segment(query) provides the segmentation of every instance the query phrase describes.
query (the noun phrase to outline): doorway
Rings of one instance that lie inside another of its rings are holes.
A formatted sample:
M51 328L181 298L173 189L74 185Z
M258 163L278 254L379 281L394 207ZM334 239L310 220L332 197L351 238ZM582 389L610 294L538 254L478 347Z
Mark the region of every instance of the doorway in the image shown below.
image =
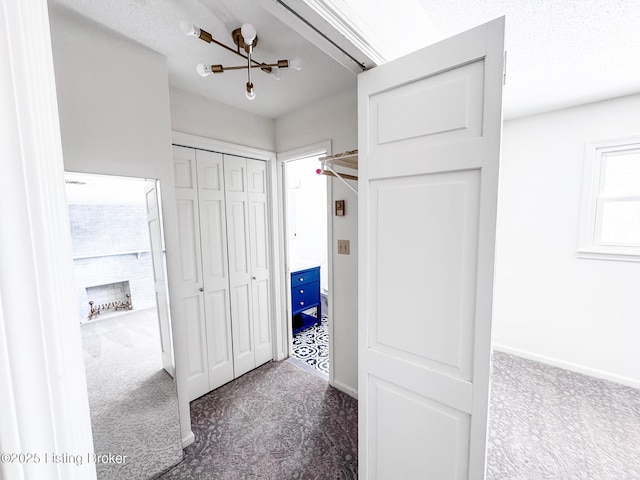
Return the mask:
M326 177L315 173L319 165L318 159L326 153L294 156L284 162L285 206L287 283L289 291L289 305L290 357L304 368L328 380L330 369L329 342L329 275L327 197L328 199Z
M181 439L166 293L159 187L155 180L69 173L65 173L65 182L73 251L73 268L75 277L78 319L81 329L85 369L95 453L116 452L127 456L127 462L120 464L96 464L98 478L146 478L157 474L180 461L182 457Z

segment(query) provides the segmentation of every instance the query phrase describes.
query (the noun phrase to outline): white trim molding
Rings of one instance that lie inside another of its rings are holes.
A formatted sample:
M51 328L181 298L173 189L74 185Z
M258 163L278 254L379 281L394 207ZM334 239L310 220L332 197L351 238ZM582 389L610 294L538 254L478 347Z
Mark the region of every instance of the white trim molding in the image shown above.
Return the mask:
M0 462L0 478L22 480L91 480L96 478L95 464L89 461L93 448L80 328L75 312L75 295L71 259L72 249L64 186L64 174L47 4L46 0L15 1L0 0L0 96L3 100L0 117L3 140L0 144L0 156L3 160L0 184L0 278L0 440L3 454L23 455ZM56 463L46 461L44 454L66 454L72 461Z
M282 307L282 315L287 321L283 333L285 334L284 343L286 347L286 354L285 358L291 355L292 324L289 320L292 316L291 307L291 292L289 286L289 276L291 271L288 259L288 237L286 233L286 190L287 186L285 164L286 162L317 155L332 155L332 140L325 140L317 143L285 151L277 154L278 173L277 197L278 195L279 235L282 240L279 244L279 253L282 260L281 267L285 273L285 277L280 300ZM327 181L327 243L328 249L327 254L328 274L328 310L327 314L330 319L334 318L332 294L334 288L333 277L333 250L329 247L333 244L332 203L332 183ZM329 384L343 390L335 385L334 360L334 341L333 322L329 321Z
M217 140L186 133L174 131L172 133L172 143L177 146L181 146L216 152L243 157L267 161L274 161L276 156L274 152Z
M597 378L607 380L637 389L640 389L640 380L614 374L601 370L595 369L574 363L520 349L507 346L502 344L494 343L492 347L495 350L530 360L567 370Z
M356 30L343 18L337 18L332 10L319 6L308 0L256 0L257 4L265 10L291 28L334 60L356 75L367 69L374 68L381 58L379 53L363 38L362 33Z

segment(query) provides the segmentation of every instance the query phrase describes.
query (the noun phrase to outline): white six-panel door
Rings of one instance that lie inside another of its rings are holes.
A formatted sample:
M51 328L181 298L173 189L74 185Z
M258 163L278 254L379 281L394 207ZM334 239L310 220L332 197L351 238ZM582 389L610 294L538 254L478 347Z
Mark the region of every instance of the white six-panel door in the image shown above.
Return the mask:
M483 479L487 422L495 231L500 143L504 18L492 22L359 75L359 247L361 254L359 265L359 477L365 479L425 479L452 480Z

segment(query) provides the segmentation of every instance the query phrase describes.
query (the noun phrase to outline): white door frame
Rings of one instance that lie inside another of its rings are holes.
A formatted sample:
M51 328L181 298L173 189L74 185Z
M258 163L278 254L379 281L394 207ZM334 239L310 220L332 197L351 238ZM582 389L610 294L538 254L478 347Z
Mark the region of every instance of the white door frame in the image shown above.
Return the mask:
M271 235L269 248L271 255L271 280L273 287L272 317L273 351L273 358L277 361L285 359L288 354L287 335L283 320L285 312L283 311L284 305L282 300L284 276L281 266L284 264L281 256L280 217L279 195L276 194L278 187L275 152L236 144L181 132L172 131L172 145L221 153L225 155L232 155L252 159L265 161L267 166L269 189L269 216ZM170 291L170 298L180 298L175 295Z
M301 147L283 152L277 154L278 184L278 195L279 205L278 212L281 217L279 236L282 240L280 244L280 254L283 261L285 276L281 301L284 303L286 324L287 356L291 355L291 349L292 326L290 321L291 315L291 295L289 285L289 279L290 269L288 263L288 254L289 250L286 220L287 200L286 202L287 187L285 163L317 155L332 155L331 139L310 145ZM332 182L327 181L327 237L328 289L328 317L333 319L333 304L332 300L333 284L333 249L331 248L333 235L333 225L331 220ZM334 385L334 369L333 324L331 321L328 328L329 338L329 384Z
M96 479L95 464L89 462L75 463L44 463L44 452L55 452L85 455L93 450L89 409L79 324L75 312L72 269L69 260L72 251L64 188L64 172L47 4L45 0L22 2L0 0L0 97L6 100L0 110L2 174L0 178L0 221L5 228L0 233L0 394L0 443L4 452L31 454L31 461L0 462L0 477L22 479ZM40 455L40 462L36 464L36 455Z
M158 323L163 367L171 377L175 379L175 368L173 340L173 334L171 326L171 315L169 305L168 283L166 263L166 251L162 205L162 194L159 179L146 179L145 192L145 204L147 212L147 221L150 244L150 253L153 267L154 289L156 296L156 307L158 314ZM150 208L150 200L154 202L157 218L161 244L154 247L152 227L149 223ZM159 296L165 295L164 304L160 304ZM162 319L163 311L167 319ZM161 268L161 272L156 272L157 268ZM159 287L162 291L158 292ZM148 198L150 193L152 197ZM161 280L157 281L159 276Z

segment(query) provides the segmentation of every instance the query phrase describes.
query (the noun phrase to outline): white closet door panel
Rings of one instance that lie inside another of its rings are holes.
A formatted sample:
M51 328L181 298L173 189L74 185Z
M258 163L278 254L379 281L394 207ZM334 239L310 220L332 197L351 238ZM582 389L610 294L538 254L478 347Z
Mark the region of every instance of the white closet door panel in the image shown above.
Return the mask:
M223 163L222 154L198 150L196 152L201 245L202 255L203 292L204 298L210 391L234 379L234 371L231 326L231 314L229 296L229 282L228 275L226 225Z
M190 401L209 391L208 350L206 335L206 321L203 298L202 259L200 237L200 224L197 185L197 170L195 150L183 147L173 146L176 206L181 269L176 283L178 296L176 300L182 304L182 315L181 322L184 327L187 344L188 388Z
M197 206L195 199L176 199L177 206L178 228L181 264L181 275L180 280L184 288L193 287L198 288L201 283L201 259L199 235L198 233L199 227Z
M273 353L271 333L271 302L270 261L269 250L270 252L267 183L266 162L248 159L247 164L249 212L249 228L251 251L251 263L254 341L257 365L267 362L273 358Z
M269 271L269 250L268 227L268 214L266 201L257 201L252 199L250 202L250 224L251 246L251 271L254 276L261 276L268 275Z
M228 226L229 254L229 264L230 274L234 282L242 282L247 280L250 272L248 241L247 233L247 204L246 200L227 200Z
M207 344L206 331L204 313L204 307L202 303L202 296L199 291L198 294L191 297L183 298L181 302L183 306L183 320L185 329L187 348L187 357L186 361L188 370L188 378L187 378L189 397L191 400L199 397L210 391L209 384Z
M253 280L252 300L253 306L253 320L256 366L260 365L269 361L273 358L273 353L271 335L271 321L270 282L268 278L263 280Z
M220 200L216 199L209 200L201 197L200 201L201 237L203 269L203 275L205 283L212 282L227 282L227 262L226 231L225 210L224 199Z
M209 390L212 390L234 379L234 365L229 298L229 292L226 288L218 291L212 290L207 291L204 296L206 316L206 324L209 378Z
M250 298L251 294L248 284L232 287L231 291L232 313L233 338L234 369L236 377L240 376L256 367L256 362L252 334L253 327L250 306Z
M255 351L253 335L251 277L251 270L248 202L247 191L247 159L231 156L224 156L224 171L226 198L227 228L229 271L234 362L235 376L239 376L256 367Z
M185 193L193 195L196 184L196 175L195 152L193 149L177 146L173 146L174 174L174 185L177 190L184 190Z
M225 176L226 192L239 193L246 195L246 183L247 179L246 172L246 159L232 156L224 156L225 160L224 162Z

